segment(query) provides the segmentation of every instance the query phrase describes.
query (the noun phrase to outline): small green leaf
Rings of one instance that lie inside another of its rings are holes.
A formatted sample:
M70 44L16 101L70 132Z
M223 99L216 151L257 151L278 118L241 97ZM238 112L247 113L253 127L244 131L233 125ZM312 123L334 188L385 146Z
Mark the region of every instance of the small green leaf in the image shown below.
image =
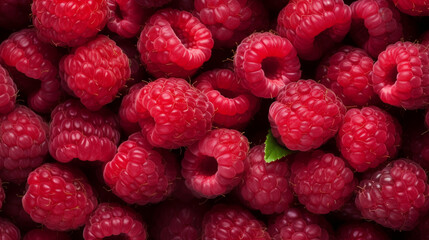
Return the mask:
M284 157L294 152L291 151L284 147L279 144L278 143L272 133L270 129L269 131L266 138L265 145L265 153L264 158L267 163L269 163L275 161Z

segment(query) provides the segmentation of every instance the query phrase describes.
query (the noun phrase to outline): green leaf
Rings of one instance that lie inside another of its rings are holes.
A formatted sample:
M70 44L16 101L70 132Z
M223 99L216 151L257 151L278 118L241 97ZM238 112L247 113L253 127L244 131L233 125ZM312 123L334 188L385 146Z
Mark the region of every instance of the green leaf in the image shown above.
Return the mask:
M292 153L294 152L292 151L287 149L279 144L278 143L275 138L272 134L271 130L269 130L265 141L265 151L264 160L268 163L275 161L284 157Z

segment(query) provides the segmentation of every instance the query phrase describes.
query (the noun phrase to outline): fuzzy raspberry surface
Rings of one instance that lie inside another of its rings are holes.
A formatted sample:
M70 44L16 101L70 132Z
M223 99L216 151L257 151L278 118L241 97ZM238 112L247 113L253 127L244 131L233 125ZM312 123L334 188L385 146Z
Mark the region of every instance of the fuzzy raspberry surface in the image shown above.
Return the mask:
M14 30L21 29L27 27L31 23L29 16L31 13L31 6L32 0L5 0L0 3L0 27L5 29Z
M70 236L67 233L59 231L54 231L44 228L46 229L34 229L26 233L24 237L23 236L23 240L60 240L58 239L65 240L71 240Z
M120 36L126 38L131 38L137 35L141 29L141 25L143 25L147 17L148 13L142 6L138 4L136 0L106 0L109 8L109 13L110 17L107 23L107 26L111 31L116 33Z
M358 222L354 223L347 223L340 226L336 233L337 240L387 240L391 239L383 229L377 225L369 222Z
M7 70L0 65L0 114L6 114L10 112L15 108L16 98L18 93L17 92L18 90L15 83L11 77L10 76Z
M20 240L21 238L21 234L19 228L7 219L3 218L0 218L0 239L5 240Z
M393 0L393 2L398 9L402 12L409 15L416 16L429 16L429 3L425 0Z

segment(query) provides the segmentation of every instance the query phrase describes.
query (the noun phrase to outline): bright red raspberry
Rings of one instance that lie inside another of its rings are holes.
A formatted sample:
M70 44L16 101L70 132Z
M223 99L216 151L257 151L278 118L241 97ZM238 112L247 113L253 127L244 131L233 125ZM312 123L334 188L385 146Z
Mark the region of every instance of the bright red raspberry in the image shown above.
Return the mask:
M31 172L27 180L27 190L22 199L23 208L28 213L34 221L44 225L51 230L60 231L72 230L84 225L89 215L97 206L97 200L89 183L83 173L77 169L73 169L57 163L46 163Z
M209 29L189 12L171 9L164 9L157 12L147 21L138 41L137 47L141 55L141 60L149 73L156 77L188 77L195 73L211 56L211 50L214 43Z
M287 83L299 80L301 76L300 63L295 49L289 41L289 40L269 32L255 33L245 38L238 46L234 58L234 69L242 84L245 88L249 89L252 94L258 97L267 98L275 98L279 92Z
M106 239L110 237L122 237L122 239L135 240L143 240L147 238L146 225L142 220L139 214L130 208L121 205L117 203L100 203L97 208L90 216L83 231L83 236L85 240L97 240Z
M409 15L416 16L429 16L429 2L426 0L393 0L393 2L398 9L402 12Z
M171 149L188 146L197 141L205 136L212 126L212 118L214 113L214 109L213 105L204 94L184 80L177 78L161 78L149 83L139 90L135 101L135 105L143 135L147 136L149 143L156 147Z
M0 28L11 30L15 30L24 28L30 25L30 20L28 16L31 14L31 6L32 0L4 0L0 2Z
M350 46L344 46L327 56L319 63L316 74L316 79L329 88L341 99L346 106L360 106L365 105L376 97L370 82L373 66L373 60L364 50Z
M172 1L173 0L134 0L141 5L146 8L153 8L160 7Z
M61 162L68 162L77 159L84 161L110 161L113 157L116 151L116 147L120 138L118 122L116 116L111 112L105 109L95 112L90 111L81 104L75 99L71 99L57 106L51 113L49 148L50 153L52 157Z
M415 109L425 107L429 102L429 53L423 45L407 42L398 42L388 46L385 51L381 52L373 67L372 84L375 92L379 95L381 100L386 103L391 105L408 109Z
M111 31L116 33L122 37L126 38L130 38L134 37L138 34L141 29L141 27L148 16L147 17L148 13L141 5L137 4L137 0L106 0L109 8L109 21L107 22L107 26Z
M108 6L106 0L95 0L91 1L81 0L53 0L49 1L43 0L34 0L32 6L32 11L33 23L37 30L39 36L43 41L51 43L56 46L64 46L75 47L83 44L93 37L104 28L108 20Z
M240 83L240 80L233 71L226 69L215 69L203 73L195 79L194 86L205 94L209 100L213 105L215 110L213 118L213 124L219 127L239 129L243 129L259 109L260 101L259 99L244 89Z
M135 108L135 102L137 98L137 94L140 90L146 84L144 83L139 83L134 85L129 89L129 90L128 94L123 97L119 110L119 120L121 128L128 134L129 134L140 131L141 129L138 123L139 119Z
M343 40L350 28L351 20L351 8L341 0L326 1L324 0L291 0L280 12L277 19L277 30L280 35L289 39L301 58L305 60L317 60L327 51Z
M341 226L337 229L336 234L337 240L390 240L390 238L384 230L379 226L369 222L357 222L355 223L347 223Z
M372 174L370 178L362 180L355 200L356 205L360 210L364 218L372 220L386 227L398 230L408 231L414 228L419 222L419 217L423 216L427 211L429 202L428 199L429 190L426 173L418 164L406 159L399 159L389 163L386 167Z
M299 80L298 82L294 82L287 84L277 97L276 101L271 104L268 116L272 132L279 142L291 150L307 151L312 149L316 149L336 134L343 119L346 109L344 105L334 92L327 88L323 85L312 80Z
M12 223L8 220L4 218L0 218L0 239L5 240L20 240L21 238L21 234L19 228Z
M70 236L67 233L59 231L53 231L45 228L43 229L34 229L26 233L24 237L23 236L23 240L61 240L71 240Z
M2 114L6 114L12 111L15 107L16 98L18 93L18 90L15 83L11 77L10 76L7 70L0 65L0 115Z
M205 214L203 221L203 232L202 239L205 240L213 239L222 240L236 239L245 240L269 240L270 238L268 233L266 232L265 227L262 222L258 221L249 211L241 207L242 206L218 204L213 207L210 211Z

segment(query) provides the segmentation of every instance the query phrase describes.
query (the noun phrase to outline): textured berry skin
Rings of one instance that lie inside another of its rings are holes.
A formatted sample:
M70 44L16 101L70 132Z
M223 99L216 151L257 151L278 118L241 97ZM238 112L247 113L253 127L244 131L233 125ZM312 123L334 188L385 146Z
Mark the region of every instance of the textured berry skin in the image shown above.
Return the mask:
M137 47L141 55L141 60L149 73L156 77L186 77L190 76L198 70L211 56L211 52L214 42L210 30L189 12L171 9L164 9L157 12L147 21L138 41Z
M19 230L17 226L16 226L8 220L4 218L0 218L0 239L5 240L20 240L21 238L20 230Z
M109 237L113 237L119 235L125 239L130 240L145 240L147 237L146 228L146 224L142 221L140 216L130 208L121 205L116 203L100 203L97 208L90 216L83 231L83 236L85 240L101 240Z
M387 46L398 41L403 36L401 17L399 12L392 3L390 0L359 0L354 2L350 5L352 12L352 20L350 32L351 37L357 45L367 51L370 56L376 58L380 52L384 51Z
M409 15L416 16L429 16L429 2L426 0L393 0L393 2L398 9L402 12Z
M119 120L121 128L127 133L129 134L140 131L141 129L138 123L139 119L135 108L135 102L137 98L137 94L141 88L146 84L144 83L139 83L134 85L129 89L129 90L128 94L123 97L119 110Z
M259 109L260 104L260 100L244 89L240 83L240 80L233 71L226 69L215 69L203 73L195 79L194 86L205 94L214 107L215 111L213 119L213 125L219 127L239 129L243 129Z
M116 33L122 37L127 38L131 38L137 35L141 29L140 27L144 22L147 14L148 14L142 6L138 4L136 0L106 0L109 8L109 21L107 22L107 26L111 31Z
M0 28L12 30L20 29L24 28L30 24L30 20L28 17L31 12L31 6L32 0L4 0L0 2Z
M103 29L107 22L108 18L108 6L106 0L96 0L92 1L78 0L54 0L50 1L40 0L34 0L32 6L33 23L38 31L38 36L44 41L51 43L56 46L64 46L75 47L83 44Z
M120 145L117 152L112 161L109 161L105 166L103 174L106 184L112 188L113 193L126 202L132 204L136 203L140 205L144 205L150 203L156 203L162 201L171 194L174 188L174 181L177 175L177 168L174 157L166 151L165 152L153 150L141 133L133 133L128 139Z
M35 168L41 165L48 153L48 126L41 117L25 106L18 105L13 111L6 115L0 116L0 178L4 181L10 181L18 183L25 181L29 173Z
M134 0L142 6L146 8L153 8L160 7L172 1L173 0Z
M324 85L317 83L313 80L301 80L287 84L279 94L276 100L271 104L268 117L271 127L272 132L279 142L285 145L288 149L293 150L306 151L318 148L329 139L333 137L337 132L343 119L346 109L344 105L334 92L326 88Z
M372 84L375 92L379 95L381 100L386 103L391 105L408 109L415 109L425 107L429 102L429 53L423 45L407 42L398 42L388 46L379 56L373 67Z
M270 240L269 234L265 230L265 226L260 222L248 211L239 206L218 204L213 207L210 211L205 214L203 221L203 231L202 240L208 240L212 239L221 240L237 239L244 240Z
M87 109L75 99L71 99L59 105L53 110L51 114L49 150L52 157L61 162L68 162L76 158L83 161L110 161L113 157L116 151L116 147L120 138L118 122L116 117L108 109L103 109L97 112L92 112Z
M56 163L46 163L31 172L27 180L27 190L22 199L23 208L28 213L34 221L43 224L49 229L56 231L65 231L75 229L84 225L89 215L97 206L97 200L89 183L84 175L76 169L72 169L63 165Z
M6 114L10 112L15 108L15 104L18 90L13 80L10 76L7 70L0 65L0 115L2 114Z
M402 129L400 125L389 113L374 106L369 107L365 107L361 109L353 108L347 111L337 136L337 144L343 156L356 171L361 172L365 171L369 168L374 168L388 159L395 158L399 147L401 144L401 139Z
M398 230L407 231L412 229L417 225L419 218L427 212L429 202L428 197L429 190L427 183L427 177L425 172L418 164L406 159L399 159L389 163L386 167L372 174L371 178L362 180L355 200L355 204L361 212L364 218L372 220L386 227Z
M161 78L149 83L138 91L135 106L142 132L147 137L150 144L156 147L171 149L188 146L204 137L211 128L214 111L213 105L204 94L183 79L173 78Z
M375 93L370 85L370 80L373 67L373 61L369 55L364 50L348 46L344 46L324 58L317 68L316 77L321 83L332 90L343 102L347 106L362 106L367 104L376 97Z
M131 72L129 60L126 54L118 47L114 41L103 35L99 35L97 38L79 47L74 49L72 53L64 57L60 63L60 68L61 78L86 107L92 111L96 111L100 109L105 105L111 102L115 99L116 95L130 77Z
M23 238L23 240L57 240L61 239L62 240L71 240L70 236L64 232L57 231L53 231L45 228L46 229L34 229L28 232L27 232Z
M277 19L277 31L280 35L289 39L301 58L305 60L317 60L328 50L343 40L350 28L351 22L351 8L341 0L326 1L322 0L291 0L280 12Z
M293 191L289 183L289 178L290 172L288 164L285 159L274 161L276 162L266 163L264 159L264 145L258 145L251 148L245 161L246 170L242 181L237 189L239 195L244 203L252 208L260 211L264 214L282 213L284 211L289 207L293 200Z
M358 222L354 223L348 223L341 226L337 230L336 234L337 240L390 240L390 238L384 230L377 225L373 224L369 222Z

